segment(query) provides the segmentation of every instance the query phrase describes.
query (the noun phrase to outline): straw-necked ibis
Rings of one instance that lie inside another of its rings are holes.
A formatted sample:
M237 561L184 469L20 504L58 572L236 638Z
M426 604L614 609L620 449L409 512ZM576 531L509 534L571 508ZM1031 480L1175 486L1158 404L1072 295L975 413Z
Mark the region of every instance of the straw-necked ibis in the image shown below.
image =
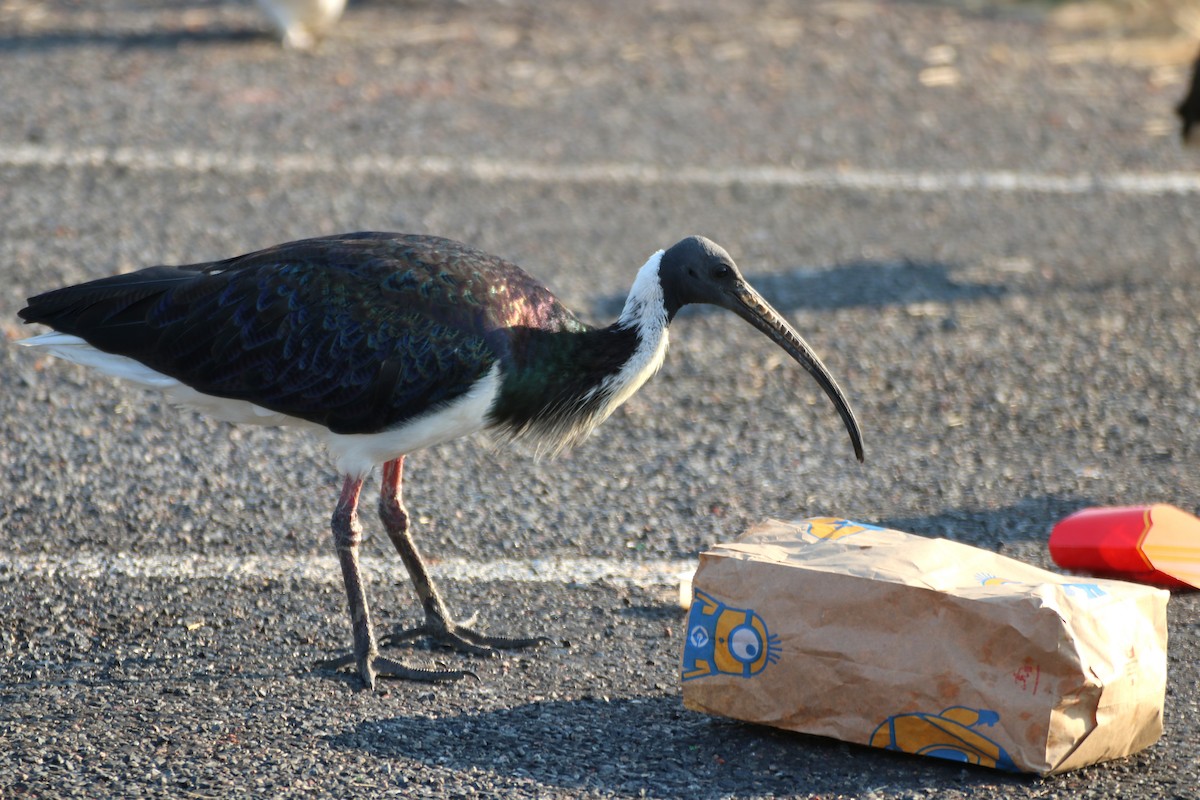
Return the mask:
M424 624L390 638L421 636L474 653L534 645L543 640L483 635L450 616L413 542L401 491L404 457L414 451L485 429L502 439L533 438L542 449L555 451L585 437L660 368L667 346L669 324L683 305L706 302L732 311L761 331L810 372L836 406L861 462L862 436L848 401L822 362L790 325L748 284L727 252L704 237L691 236L654 255L640 268L617 322L597 329L580 321L550 291L513 263L443 238L386 233L356 233L294 242L219 262L176 267L156 266L60 289L31 298L20 317L55 329L20 343L162 391L173 401L230 422L308 426L324 439L345 478L332 520L333 537L344 578L353 630L353 652L332 665L356 667L366 687L379 675L429 680L458 679L464 671L411 668L379 655L359 566L361 527L357 517L360 489L375 465L383 464L380 516L413 581L424 610Z

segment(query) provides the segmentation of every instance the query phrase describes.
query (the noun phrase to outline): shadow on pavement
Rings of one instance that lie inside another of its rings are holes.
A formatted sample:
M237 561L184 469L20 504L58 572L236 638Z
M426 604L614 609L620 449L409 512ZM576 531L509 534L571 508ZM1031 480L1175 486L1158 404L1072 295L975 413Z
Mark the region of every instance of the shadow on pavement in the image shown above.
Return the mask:
M780 312L805 309L818 310L906 305L919 302L957 302L1001 297L1011 291L1003 285L974 283L957 280L953 275L954 267L945 263L902 261L867 261L853 262L826 269L801 268L782 273L746 274L747 280ZM593 305L594 312L600 319L610 319L620 314L626 294L601 296ZM691 306L682 313L702 314L716 313L717 309L706 306Z
M1047 541L1053 525L1067 515L1094 504L1089 498L1072 495L1039 495L1025 498L1008 506L990 509L958 508L944 510L934 514L884 518L873 522L878 525L925 536L947 538L987 549L1003 551L1005 544L1021 540Z
M637 795L643 790L652 796L709 797L744 791L759 796L809 794L858 796L865 787L923 790L939 785L957 787L1026 784L1031 778L953 763L896 754L822 738L711 717L684 709L679 697L638 697L612 700L590 698L524 704L515 708L439 717L402 717L361 722L355 729L331 738L332 746L366 751L379 758L408 758L456 770L482 770L550 786Z
M168 50L189 44L196 45L259 42L267 42L273 39L265 29L213 27L207 28L172 30L153 30L142 32L96 30L92 31L43 31L32 33L0 35L0 55L38 50L48 51L58 49L91 46L109 46L120 49L153 49Z

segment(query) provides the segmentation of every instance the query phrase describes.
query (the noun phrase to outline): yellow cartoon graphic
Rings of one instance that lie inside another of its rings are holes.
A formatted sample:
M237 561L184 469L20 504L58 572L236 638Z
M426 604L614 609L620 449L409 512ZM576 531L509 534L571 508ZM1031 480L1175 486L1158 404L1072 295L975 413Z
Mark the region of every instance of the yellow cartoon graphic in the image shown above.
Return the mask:
M1017 771L1014 762L1002 747L977 731L978 726L993 726L1000 720L999 714L991 710L954 706L935 714L917 712L894 715L885 720L873 733L870 744L875 747L1002 769Z
M975 574L976 580L983 586L996 586L1014 584L1015 582L1011 580L999 577L993 574L980 572Z
M833 517L825 517L807 520L808 533L817 538L828 540L837 540L866 531L884 530L876 526Z
M731 608L705 592L697 590L690 609L687 626L688 633L683 655L682 680L690 680L716 674L729 674L750 677L759 673L769 664L778 661L780 650L779 637L770 634L763 619L752 610Z

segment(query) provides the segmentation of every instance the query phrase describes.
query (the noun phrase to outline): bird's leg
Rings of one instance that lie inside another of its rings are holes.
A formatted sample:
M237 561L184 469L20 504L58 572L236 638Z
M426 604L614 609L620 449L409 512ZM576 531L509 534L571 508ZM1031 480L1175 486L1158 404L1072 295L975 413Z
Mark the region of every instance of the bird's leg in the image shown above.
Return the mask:
M361 477L347 476L331 522L334 542L346 589L353 634L353 651L349 655L321 663L321 667L338 669L355 664L366 689L374 689L376 675L428 681L456 680L469 673L464 671L446 670L427 670L408 667L378 655L359 562L359 549L362 537L362 528L357 515L357 508L363 481Z
M396 632L383 638L382 643L388 645L423 636L441 644L470 653L491 655L498 649L515 649L539 645L549 641L543 637L522 638L484 635L469 627L471 620L461 624L452 619L417 549L409 530L409 517L402 499L403 456L383 464L379 510L381 519L390 538L405 565L423 607L426 619L422 625Z
M369 689L374 687L375 672L371 663L377 652L368 606L359 563L359 548L362 536L362 529L357 516L357 507L363 479L347 477L332 518L331 525L335 547L342 572L347 595L352 627L354 646L353 655L364 683Z

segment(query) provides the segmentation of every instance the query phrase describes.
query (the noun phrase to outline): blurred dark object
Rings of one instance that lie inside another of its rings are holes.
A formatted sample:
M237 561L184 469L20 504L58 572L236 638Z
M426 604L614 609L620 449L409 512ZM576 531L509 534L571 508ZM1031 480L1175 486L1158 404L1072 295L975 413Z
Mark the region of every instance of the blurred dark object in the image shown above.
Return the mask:
M1200 55L1194 66L1191 86L1189 92L1179 105L1176 110L1182 121L1181 135L1185 145L1200 146L1200 126L1196 126L1200 121Z

